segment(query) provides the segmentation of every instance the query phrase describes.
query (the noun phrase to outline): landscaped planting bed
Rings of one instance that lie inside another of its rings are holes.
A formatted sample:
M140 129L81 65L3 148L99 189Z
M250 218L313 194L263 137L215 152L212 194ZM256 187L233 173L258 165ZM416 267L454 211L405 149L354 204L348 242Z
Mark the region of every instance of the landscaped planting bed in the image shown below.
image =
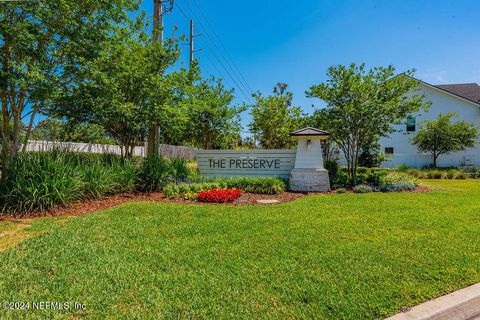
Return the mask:
M302 196L294 193L286 193L288 189L287 182L283 179L268 177L251 178L243 177L221 178L211 178L201 177L195 167L191 168L185 160L177 159L169 160L159 157L151 156L133 161L113 155L78 154L58 150L51 152L21 154L10 162L7 172L7 178L0 182L0 204L4 215L31 216L54 214L61 212L70 212L68 208L80 202L86 207L96 206L95 199L110 199L118 195L124 195L120 199L141 199L149 197L153 200L185 202L205 202L205 199L198 197L200 193L217 189L239 189L242 194L233 198L215 201L233 204L257 204L263 202L277 203L294 200ZM357 193L374 192L399 192L428 191L424 188L419 188L417 180L406 173L385 169L359 168L356 179L350 179L346 173L346 168L329 168L333 189L341 193L346 188ZM163 191L162 195L154 194Z
M357 170L357 175L353 178L349 177L346 167L338 167L330 162L327 167L329 171L330 180L333 190L340 190L339 193L344 193L349 190L351 190L355 193L384 192L408 192L415 191L419 185L418 179L404 172L383 168L367 168L359 167Z
M70 318L102 319L117 318L155 319L159 318L176 319L248 318L265 319L303 318L314 319L381 319L418 304L480 281L480 221L478 215L480 204L480 180L425 180L432 193L386 193L313 195L291 202L273 206L248 206L185 204L157 202L135 202L80 217L62 217L0 222L0 301L75 301L86 305L85 310L0 310L0 317L7 319Z
M197 199L199 193L215 189L238 189L247 194L279 195L286 191L288 185L283 179L273 178L201 178L196 169L190 169L187 162L181 159L168 160L158 156L149 156L142 160L132 161L115 155L79 154L56 150L52 152L24 153L19 155L10 162L6 171L7 178L0 181L0 205L4 215L43 215L67 208L78 202L84 202L86 206L94 200L121 194L141 198L147 194L164 191L167 198L180 201L191 200L205 202L204 199ZM232 203L241 196L223 201L216 201ZM241 198L241 203L252 203Z

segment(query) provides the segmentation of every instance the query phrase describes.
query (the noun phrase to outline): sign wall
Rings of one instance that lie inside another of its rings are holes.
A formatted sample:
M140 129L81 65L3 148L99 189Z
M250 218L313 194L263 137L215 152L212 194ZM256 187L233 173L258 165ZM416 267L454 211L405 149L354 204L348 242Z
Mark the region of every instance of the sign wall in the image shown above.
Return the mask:
M201 150L197 150L196 157L200 172L203 176L212 177L279 177L288 179L290 172L294 167L296 154L296 150Z

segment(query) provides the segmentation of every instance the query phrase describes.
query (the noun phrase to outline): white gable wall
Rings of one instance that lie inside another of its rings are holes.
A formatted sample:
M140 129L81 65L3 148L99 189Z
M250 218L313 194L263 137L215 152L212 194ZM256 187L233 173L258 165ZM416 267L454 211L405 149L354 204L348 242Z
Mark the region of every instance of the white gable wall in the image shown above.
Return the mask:
M451 112L455 112L458 116L453 118L453 121L463 120L469 122L473 122L480 127L480 106L457 97L442 90L433 88L425 84L421 84L421 93L425 93L425 100L433 103L427 112L422 110L415 114L416 118L416 131L418 132L421 123L425 120L433 120L437 118L440 113L445 114ZM384 167L396 167L403 164L413 167L422 167L432 163L432 156L428 154L419 154L417 148L412 144L411 139L415 136L416 132L406 132L406 126L403 122L401 125L395 125L394 128L400 131L392 133L389 137L380 139L381 151L384 152L386 147L394 147L394 156L389 156L389 160L381 165ZM479 143L474 149L470 149L462 152L438 156L438 166L443 167L456 167L462 165L474 165L480 168L480 138Z

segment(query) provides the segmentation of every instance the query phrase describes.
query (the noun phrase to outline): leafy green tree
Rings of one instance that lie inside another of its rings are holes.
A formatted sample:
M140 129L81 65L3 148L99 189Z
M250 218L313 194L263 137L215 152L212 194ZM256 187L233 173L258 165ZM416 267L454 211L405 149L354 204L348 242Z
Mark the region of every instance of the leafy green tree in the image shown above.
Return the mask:
M237 149L242 150L256 149L257 147L255 140L254 141L253 137L240 137L237 144Z
M96 57L104 42L110 35L114 25L121 24L128 20L128 12L139 8L136 0L113 0L109 1L87 0L32 0L3 2L0 6L0 97L2 112L2 124L0 128L0 137L2 141L2 157L4 162L18 152L21 143L22 119L26 124L27 132L23 143L27 141L36 114L44 108L60 86L65 86L72 82L84 61ZM9 124L13 125L12 133L9 135Z
M433 166L437 167L437 160L439 156L453 152L457 152L472 148L478 143L479 131L480 128L475 126L474 123L468 123L464 121L459 121L452 124L452 118L457 115L453 113L449 113L445 114L440 114L437 119L429 121L427 120L422 123L418 132L412 140L420 152L430 153L433 157Z
M33 140L54 141L64 141L65 135L65 125L60 120L54 119L48 119L39 121L37 125L31 131L31 137Z
M327 104L322 116L326 117L328 125L325 129L331 132L331 138L343 152L347 160L349 177L353 178L356 176L360 153L363 147L372 141L376 141L379 137L384 136L393 131L392 124L400 123L405 117L417 111L421 108L427 108L428 104L423 101L423 96L418 93L418 81L411 77L414 71L408 71L402 76L395 76L395 70L393 66L383 67L376 67L367 71L364 64L358 65L352 64L348 67L342 65L329 67L327 74L328 80L324 83L312 86L306 96L323 99Z
M241 126L240 121L240 114L246 109L242 107L231 106L233 98L233 89L227 90L219 79L212 77L208 79L201 79L194 85L192 99L190 100L188 133L192 144L197 147L204 149L227 149L237 144L240 137Z
M180 53L176 44L171 41L162 44L154 42L143 31L143 27L132 32L124 28L118 29L110 41L106 42L100 56L84 63L82 73L84 79L75 86L63 92L49 111L58 116L77 121L94 123L104 127L109 136L113 138L121 147L123 156L130 157L135 146L143 143L147 133L147 128L150 123L158 123L163 133L167 132L168 126L175 121L177 113L181 113L179 101L184 97L179 91L187 84L187 72L183 69L178 72L166 73L167 69L175 63Z
M107 136L103 127L97 124L85 123L87 122L79 123L68 123L55 119L47 119L39 122L32 131L31 136L32 140L56 141L71 142L94 143L103 144L110 144L114 142Z
M307 125L316 128L323 130L329 131L333 130L332 125L329 120L328 113L326 109L317 109L313 114L307 118ZM321 141L322 149L322 154L324 162L333 162L338 163L339 157L339 151L338 147L332 138L328 137L329 138Z
M72 142L77 142L99 144L114 144L115 141L109 137L106 133L105 128L98 124L85 122L81 123L77 123L65 123L65 131L66 135L63 141Z
M304 118L299 107L292 107L293 93L286 91L288 86L286 83L278 83L273 90L273 95L265 97L258 92L252 95L256 101L250 108L252 118L249 127L251 133L259 143L261 147L269 149L280 149L293 147L294 143L289 134L294 131L300 128L304 122Z

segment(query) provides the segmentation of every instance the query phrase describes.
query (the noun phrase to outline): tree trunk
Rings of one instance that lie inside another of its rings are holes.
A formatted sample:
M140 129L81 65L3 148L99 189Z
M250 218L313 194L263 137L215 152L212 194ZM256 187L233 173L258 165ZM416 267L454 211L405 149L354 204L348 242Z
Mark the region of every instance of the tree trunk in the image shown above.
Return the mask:
M25 152L27 147L28 141L32 130L33 122L37 112L38 108L38 106L36 102L33 107L33 109L27 130L23 144L22 151L23 152Z

